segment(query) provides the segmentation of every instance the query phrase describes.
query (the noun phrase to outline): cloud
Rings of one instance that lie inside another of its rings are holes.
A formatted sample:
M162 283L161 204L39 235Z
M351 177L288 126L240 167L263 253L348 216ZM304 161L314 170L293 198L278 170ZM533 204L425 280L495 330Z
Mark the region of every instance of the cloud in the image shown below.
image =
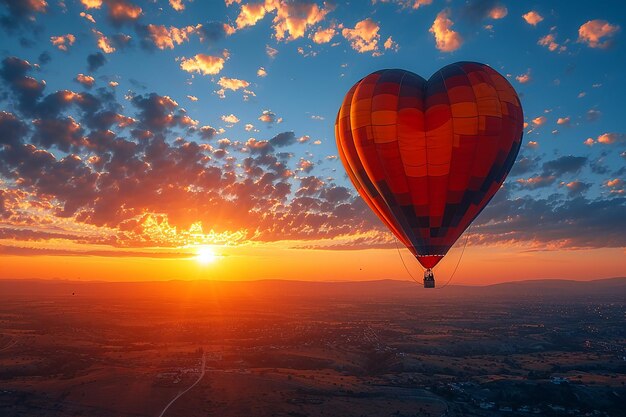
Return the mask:
M107 61L105 55L100 52L98 52L88 55L87 59L88 67L87 67L89 72L93 72L97 70L104 65Z
M537 249L546 248L566 248L571 249L617 247L626 247L626 217L620 214L626 210L626 198L619 196L614 198L591 200L580 197L559 200L551 197L546 199L536 199L529 196L510 199L506 190L501 190L474 223L473 232L476 238L471 244L484 244L525 242L534 245Z
M127 23L132 23L139 19L142 14L142 8L126 0L104 0L108 7L108 17L112 24L116 26L120 26Z
M567 183L562 183L562 185L566 187L568 191L568 195L573 196L580 196L586 192L587 191L588 191L591 186L591 184L582 182L577 180L576 181L572 181Z
M516 161L511 170L510 173L511 176L515 176L527 174L537 168L538 164L538 158L532 159L524 157L517 161Z
M276 39L280 41L283 40L291 41L303 37L308 28L320 22L324 19L331 9L327 8L321 8L317 3L306 1L298 0L287 2L272 0L266 2L266 7L268 11L276 11L276 15L273 21Z
M185 4L184 6L183 0L169 0L169 3L172 8L176 11L180 12L184 10L185 8Z
M248 26L253 26L266 15L266 11L264 3L249 3L241 6L240 12L236 20L236 24L238 29L244 28Z
M57 47L60 51L68 51L69 46L73 45L76 39L73 34L65 34L67 35L55 36L50 36L50 40L53 46Z
M297 165L299 170L305 173L310 173L314 167L314 163L312 161L301 158Z
M533 26L535 26L539 23L545 19L537 12L533 10L531 10L522 16L523 19L529 24Z
M218 84L222 89L215 91L221 98L225 98L225 90L230 90L235 91L241 89L245 89L251 84L244 80L234 78L222 77L218 80Z
M532 123L536 126L538 127L543 125L546 123L547 119L545 116L540 116L533 119L532 118Z
M570 156L563 156L553 160L544 163L542 168L544 176L560 176L567 173L574 173L579 172L582 168L588 161L588 157L580 157L574 156L568 155Z
M222 57L203 54L198 54L189 58L182 57L180 61L180 67L185 71L191 73L196 72L205 75L214 75L219 73L223 68L225 61Z
M262 114L257 119L265 123L272 124L276 122L276 123L280 123L282 122L282 118L277 117L275 113L270 110L263 110Z
M488 15L490 18L496 20L501 19L507 16L508 14L508 10L505 6L499 5L497 5L490 9Z
M578 33L579 34L578 41L587 45L592 48L606 48L611 46L613 37L621 28L617 25L613 25L604 20L596 19L587 22L580 26Z
M28 130L25 124L13 114L5 111L0 111L0 145L6 145L15 146L19 144L21 139L26 133Z
M116 49L113 45L110 39L108 38L102 33L94 29L92 29L92 33L96 36L97 41L97 45L100 50L105 53L108 54L112 53L116 51Z
M353 29L345 28L342 30L342 34L350 43L353 49L360 53L371 52L376 51L378 47L378 43L380 39L379 30L380 28L378 24L368 17L367 19L358 22Z
M294 131L290 131L284 132L278 134L268 141L274 147L284 147L296 143L296 137Z
M558 50L558 52L562 52L566 50L566 46L562 45L559 45L556 41L556 36L553 32L539 39L537 43L538 45L547 47L549 51L553 52Z
M336 34L337 32L336 28L333 26L324 29L320 28L311 35L311 38L315 43L320 44L329 43Z
M32 65L28 61L15 57L6 57L2 62L0 69L0 77L7 85L17 99L17 103L20 110L26 113L32 113L36 106L37 101L41 96L46 85L44 81L39 81L28 75L32 69Z
M34 120L35 131L31 140L34 143L43 146L44 148L49 149L54 146L62 151L67 152L79 146L82 142L84 132L81 126L70 116L63 119L38 119Z
M267 72L264 67L260 67L257 71L257 76L259 77L263 77L267 76Z
M146 27L149 38L158 49L174 49L175 44L176 46L189 41L189 36L198 32L202 25L190 26L179 28L172 26L168 28L166 26L150 24Z
M279 51L277 49L273 48L268 45L266 45L266 53L271 59L275 58Z
M221 120L224 121L224 122L232 125L237 123L241 120L238 117L233 114L229 114L231 115L223 115L221 116Z
M566 125L566 126L570 124L570 120L571 120L569 116L565 117L561 117L557 119L557 124L560 125Z
M514 78L521 84L525 84L531 81L531 78L530 69L524 73L517 76Z
M103 1L101 0L80 0L80 1L86 9L100 9L102 5Z
M199 133L202 139L208 141L214 138L217 134L218 133L216 129L210 126L203 126L199 128Z
M471 22L469 23L477 24L487 19L498 20L506 17L508 13L508 9L498 1L494 0L473 0L462 7L461 12L464 20Z
M616 133L605 133L598 136L597 141L599 143L607 145L617 144L621 144L626 142L626 134Z
M178 107L178 103L168 96L161 96L155 93L151 93L146 95L137 95L132 98L131 102L138 110L139 127L150 132L160 132L178 126L186 126L194 124L188 117L184 111Z
M547 187L551 185L556 181L556 177L552 175L545 176L539 175L538 176L532 177L525 179L519 179L515 181L522 189L526 189L533 190L539 188Z
M96 22L94 18L91 14L83 12L80 12L79 16L80 16L84 18L90 22L94 24L96 24Z
M607 180L605 184L607 187L614 188L621 187L624 185L624 181L616 178L617 179Z
M12 30L16 29L22 25L28 25L34 21L36 15L46 13L48 5L46 1L42 0L2 0L8 14L0 16L0 26L1 26L8 30Z
M602 113L599 110L595 109L589 109L586 114L587 120L591 122L596 121L600 118Z
M235 22L238 30L246 27L254 25L269 13L275 13L272 23L274 31L274 37L279 41L291 41L303 37L309 28L324 20L325 16L330 12L331 8L327 7L320 7L317 3L303 0L293 0L288 2L277 0L267 0L264 2L242 4Z
M399 45L393 40L391 36L389 36L383 45L385 50L392 50L397 52L399 49Z
M81 84L87 88L90 88L94 86L95 80L93 77L79 73L74 80Z
M450 9L443 9L437 16L428 32L434 35L437 49L443 52L452 52L460 48L463 43L463 39L458 33L450 28L454 25L453 20L449 19Z

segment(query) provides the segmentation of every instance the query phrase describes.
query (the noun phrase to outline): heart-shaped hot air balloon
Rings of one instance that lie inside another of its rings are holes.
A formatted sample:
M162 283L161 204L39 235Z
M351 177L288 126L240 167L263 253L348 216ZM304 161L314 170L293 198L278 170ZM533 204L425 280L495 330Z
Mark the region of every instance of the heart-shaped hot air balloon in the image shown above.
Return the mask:
M459 62L447 66L436 72L428 81L411 72L399 69L386 69L372 73L355 84L346 95L337 117L335 131L339 154L349 177L359 193L374 212L427 270L426 278L432 278L431 269L437 264L497 192L517 157L523 133L523 115L520 101L513 87L503 76L489 66L473 62Z

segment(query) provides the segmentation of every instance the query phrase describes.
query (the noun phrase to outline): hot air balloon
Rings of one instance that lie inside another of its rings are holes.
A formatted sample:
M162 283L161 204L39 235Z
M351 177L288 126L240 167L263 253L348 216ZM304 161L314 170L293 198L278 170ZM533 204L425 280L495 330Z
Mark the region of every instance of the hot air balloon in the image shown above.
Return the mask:
M335 132L339 154L350 180L369 207L425 268L424 287L433 288L435 283L432 270L498 191L515 161L520 148L523 132L523 113L519 98L511 84L499 73L487 65L473 62L458 62L440 69L427 80L409 71L398 69L386 69L374 72L357 82L347 93L339 110L335 126Z

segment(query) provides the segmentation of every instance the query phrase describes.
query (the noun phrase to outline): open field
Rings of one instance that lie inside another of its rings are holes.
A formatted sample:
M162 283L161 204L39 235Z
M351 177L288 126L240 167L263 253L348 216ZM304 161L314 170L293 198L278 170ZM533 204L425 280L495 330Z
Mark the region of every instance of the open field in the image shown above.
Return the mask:
M96 283L37 281L0 281L0 416L159 416L176 395L196 383L165 410L164 416L500 416L560 415L619 416L626 399L626 296L624 278L579 284L555 281L474 288L453 287L429 293L409 283L388 281L365 283L240 282L236 283L178 282L156 283Z

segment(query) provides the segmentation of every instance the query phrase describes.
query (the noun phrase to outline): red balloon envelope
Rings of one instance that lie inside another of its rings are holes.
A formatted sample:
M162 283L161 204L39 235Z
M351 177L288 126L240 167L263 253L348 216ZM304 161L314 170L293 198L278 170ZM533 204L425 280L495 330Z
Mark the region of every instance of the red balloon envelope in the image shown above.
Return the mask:
M471 62L459 62L447 66L436 72L428 81L411 72L398 69L387 69L372 73L355 84L346 95L337 117L335 131L340 158L354 186L372 210L427 269L437 264L496 193L513 165L519 150L523 133L523 115L520 101L513 87L504 77L487 65Z

